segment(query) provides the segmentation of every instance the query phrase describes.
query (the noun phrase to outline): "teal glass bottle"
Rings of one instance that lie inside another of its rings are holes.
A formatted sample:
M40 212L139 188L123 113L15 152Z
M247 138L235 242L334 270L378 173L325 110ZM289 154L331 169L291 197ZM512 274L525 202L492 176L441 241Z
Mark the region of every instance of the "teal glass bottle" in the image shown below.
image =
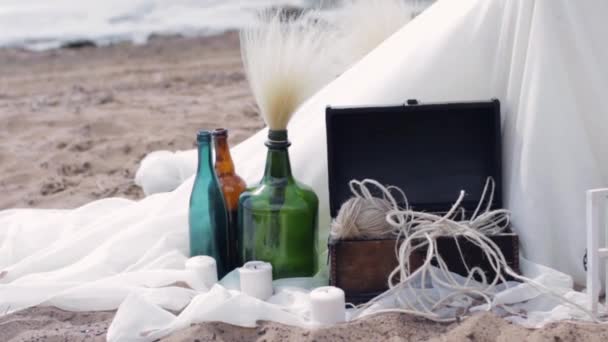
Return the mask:
M290 144L287 138L287 131L271 131L266 145L268 149L264 175L259 184L246 190L240 197L239 202L238 248L241 264L253 260L269 261L273 267L273 275L275 279L291 277L303 277L315 275L317 267L317 253L316 249L318 216L318 198L311 188L296 181L292 175L288 151Z
M198 166L189 203L189 239L191 256L206 255L215 258L220 279L230 271L229 247L227 228L227 213L221 189L212 163L211 132L207 131L201 131L197 134L198 154Z

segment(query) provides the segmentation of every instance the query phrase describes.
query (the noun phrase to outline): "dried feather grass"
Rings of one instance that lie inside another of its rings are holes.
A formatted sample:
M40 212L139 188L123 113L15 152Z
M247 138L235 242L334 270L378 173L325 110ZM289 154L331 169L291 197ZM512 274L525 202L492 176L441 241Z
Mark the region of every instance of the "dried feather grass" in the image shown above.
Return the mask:
M278 13L264 13L260 15L258 24L241 32L241 49L243 62L252 91L266 125L272 130L285 130L289 121L294 113L301 104L338 74L329 52L334 33L321 21L315 19L314 11L296 16L287 16L279 11Z
M340 33L338 41L339 49L343 51L344 63L349 66L357 62L405 25L420 11L421 7L418 1L390 0L343 0L341 9L337 11L336 17L332 20Z
M295 15L280 11L260 13L258 24L241 32L241 51L244 66L252 92L266 125L272 130L285 130L292 116L300 105L321 88L362 58L410 21L421 9L419 1L409 0L342 0L338 9L328 16L325 12L314 10Z

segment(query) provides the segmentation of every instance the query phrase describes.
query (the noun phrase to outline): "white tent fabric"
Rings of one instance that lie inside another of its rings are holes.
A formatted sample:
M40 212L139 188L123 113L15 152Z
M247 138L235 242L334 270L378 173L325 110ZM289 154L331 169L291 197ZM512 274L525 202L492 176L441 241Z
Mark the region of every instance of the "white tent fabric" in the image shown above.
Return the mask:
M573 276L576 282L584 283L584 190L608 185L608 156L603 133L608 131L608 107L602 104L600 96L608 91L608 26L604 22L604 14L608 12L608 2L601 0L442 0L435 4L303 105L290 124L292 169L298 179L313 186L320 198L320 246L324 248L329 221L325 145L324 112L326 105L364 105L400 103L412 97L424 102L477 100L495 97L502 102L505 151L505 183L507 207L513 211L514 226L521 237L524 255L532 261L550 266ZM218 287L212 290L223 294L216 296L205 295L207 289L197 288L195 276L183 270L187 252L187 203L192 184L191 178L173 192L154 195L137 202L118 199L99 200L74 210L8 210L0 212L0 314L42 304L73 310L104 310L122 307L113 325L113 334L134 333L134 328L120 312L133 312L146 307L182 309L195 297L188 321L221 320L240 325L260 318L282 320L275 306L255 302ZM232 154L239 172L251 184L259 179L265 159L265 132L260 132L235 148ZM571 317L573 312L561 310L557 302L539 299L537 305L525 307L538 323ZM549 279L548 283L580 301L581 294L567 291L572 285L569 276L545 269L538 274L527 275ZM248 308L238 318L215 311L216 317L197 307L235 307L241 304ZM175 319L162 309L151 323L156 329ZM296 324L305 318L305 310L295 301L280 305L295 305L291 323ZM186 282L203 293L175 286L177 282ZM530 298L529 294L518 297L523 301Z

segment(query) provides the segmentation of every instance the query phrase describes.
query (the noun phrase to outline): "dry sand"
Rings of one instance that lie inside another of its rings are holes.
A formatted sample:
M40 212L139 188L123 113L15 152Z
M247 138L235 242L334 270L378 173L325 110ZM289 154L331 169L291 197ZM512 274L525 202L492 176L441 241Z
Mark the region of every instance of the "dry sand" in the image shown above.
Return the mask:
M38 53L16 50L0 50L0 195L0 208L25 207L72 208L99 198L117 196L137 199L142 196L141 190L132 183L139 162L146 153L160 149L193 149L196 131L201 128L215 128L226 125L231 129L232 144L241 141L263 126L257 115L241 65L237 33L209 38L155 38L146 46L123 44L102 48L62 49Z
M534 342L564 342L569 341L602 342L608 341L608 327L597 325L565 322L548 325L541 329L531 330L512 324L491 314L487 313L473 316L460 323L442 324L401 314L387 314L375 316L363 321L347 323L328 328L309 330L287 326L271 322L259 322L258 328L243 328L221 323L213 323L197 324L160 340L164 342L199 341L318 341L417 341L440 342L465 341L488 342L492 341L507 342L529 341ZM0 317L0 341L6 342L47 341L57 342L72 341L105 341L105 335L113 317L112 312L82 313L73 313L51 308L34 308L4 317Z
M239 142L263 126L257 116L240 62L237 37L234 33L210 38L156 38L143 47L124 44L101 48L66 49L37 53L15 50L0 50L0 194L0 208L21 207L71 208L98 198L113 196L139 198L143 194L133 183L133 176L139 162L146 153L159 149L191 149L196 129L228 126L232 133L232 143ZM440 324L405 315L390 314L320 330L310 331L262 321L256 329L240 328L221 323L198 324L168 337L162 341L265 341L278 340L301 341L549 341L608 341L608 326L567 323L552 324L540 330L529 330L509 323L491 314L474 316L458 324ZM76 313L50 308L37 307L0 318L0 341L103 341L114 312Z

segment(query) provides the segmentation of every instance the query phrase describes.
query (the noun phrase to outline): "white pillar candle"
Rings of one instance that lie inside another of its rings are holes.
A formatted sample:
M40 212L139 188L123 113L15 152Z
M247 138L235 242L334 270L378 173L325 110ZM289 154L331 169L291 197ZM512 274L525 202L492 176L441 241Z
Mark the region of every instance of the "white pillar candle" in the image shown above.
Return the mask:
M194 290L206 290L211 288L218 281L217 268L216 262L214 258L209 256L196 256L188 259L185 263L185 267L188 272L190 272L190 278L191 280L189 284Z
M310 294L311 308L311 318L314 324L315 323L323 325L327 325L344 322L346 313L345 308L345 295L343 290L339 288L331 286L327 286L314 289Z
M259 261L250 261L243 265L243 267L239 268L240 284L241 291L246 294L257 298L264 301L268 299L273 295L272 279L272 266L270 263Z

